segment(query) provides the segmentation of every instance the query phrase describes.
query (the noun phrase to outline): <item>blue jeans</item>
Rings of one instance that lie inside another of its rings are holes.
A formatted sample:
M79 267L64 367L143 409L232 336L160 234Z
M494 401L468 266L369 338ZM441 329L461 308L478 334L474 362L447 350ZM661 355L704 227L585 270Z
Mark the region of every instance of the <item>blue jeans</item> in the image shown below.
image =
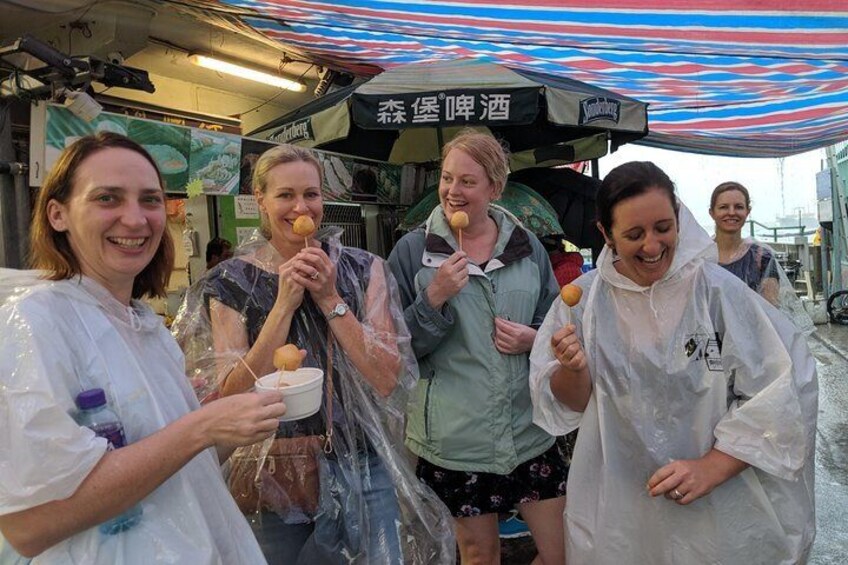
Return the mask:
M349 458L327 460L328 466L321 467L328 470L330 477L322 477L322 497L328 483L333 499L331 512L324 512L325 500L321 502L322 511L316 516L314 523L298 524L287 524L275 513L263 512L260 525L256 520L250 524L269 565L292 564L315 565L346 562L346 558L361 553L362 527L368 527L367 563L392 565L403 563L400 534L401 524L400 511L395 491L388 472L380 459L373 453L358 457L362 484L362 500L366 517L359 515L355 496L353 504L346 504L346 477L351 471Z

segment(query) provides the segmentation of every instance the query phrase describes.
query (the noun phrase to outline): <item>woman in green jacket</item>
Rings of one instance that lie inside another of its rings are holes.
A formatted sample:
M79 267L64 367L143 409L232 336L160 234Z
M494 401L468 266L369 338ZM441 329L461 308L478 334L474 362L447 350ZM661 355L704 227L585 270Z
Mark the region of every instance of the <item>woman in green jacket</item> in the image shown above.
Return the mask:
M554 437L533 424L528 382L529 368L528 355L539 327L558 290L549 260L540 242L510 215L490 204L501 196L508 173L508 158L494 137L468 130L445 145L439 189L440 203L424 225L402 238L388 260L398 282L414 349L422 375L409 406L406 445L420 457L416 474L442 498L456 520L456 534L463 563L499 563L498 513L518 508L533 534L539 553L538 563L564 563L562 515L568 467ZM450 219L459 212L467 215L467 227L452 230Z

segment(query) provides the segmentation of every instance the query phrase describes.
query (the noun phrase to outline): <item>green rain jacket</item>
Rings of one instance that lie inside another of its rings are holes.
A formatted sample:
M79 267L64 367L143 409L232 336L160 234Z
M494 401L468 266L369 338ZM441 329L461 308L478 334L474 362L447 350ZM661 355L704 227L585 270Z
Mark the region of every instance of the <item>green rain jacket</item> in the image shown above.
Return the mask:
M554 438L533 423L529 386L529 354L507 355L497 351L494 342L496 316L538 329L559 290L546 252L536 237L499 210L490 207L490 214L497 224L499 232L492 259L482 269L469 261L469 283L439 310L432 309L422 293L433 279L439 266L455 252L458 247L441 207L437 207L424 225L401 239L389 257L389 264L397 280L414 350L420 365L421 377L409 403L406 444L412 451L429 462L453 470L509 474L518 465L543 453L553 444Z

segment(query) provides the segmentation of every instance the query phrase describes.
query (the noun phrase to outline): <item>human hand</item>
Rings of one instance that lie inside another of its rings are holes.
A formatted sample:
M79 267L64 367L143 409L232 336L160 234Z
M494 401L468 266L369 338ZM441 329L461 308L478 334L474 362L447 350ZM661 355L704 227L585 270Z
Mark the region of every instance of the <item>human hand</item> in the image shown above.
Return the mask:
M671 500L681 505L686 505L708 494L715 488L745 469L748 465L742 461L713 448L706 456L697 459L673 461L657 470L648 481L647 486L650 495L654 497L662 495Z
M587 367L587 362L584 351L576 333L576 326L572 324L568 324L554 333L551 339L551 346L555 357L560 363L564 367L572 371L581 371Z
M251 392L232 395L208 403L198 411L205 426L204 431L214 446L230 449L256 443L265 439L277 430L279 419L287 410L282 400L282 393L278 391L264 391L262 392Z
M431 306L436 309L440 309L448 300L457 294L468 282L469 278L467 256L465 252L458 250L440 265L434 278L426 290L426 296Z
M301 305L304 294L304 286L297 278L296 263L294 258L281 265L278 270L279 278L279 282L277 296L275 306L279 306L288 312L293 312Z
M537 331L532 328L519 323L496 317L495 320L495 333L494 340L496 348L500 353L507 354L519 354L527 352L531 350Z
M321 247L306 247L297 254L292 260L295 266L294 279L308 291L317 305L324 311L328 310L341 301L336 288L337 271L335 266Z

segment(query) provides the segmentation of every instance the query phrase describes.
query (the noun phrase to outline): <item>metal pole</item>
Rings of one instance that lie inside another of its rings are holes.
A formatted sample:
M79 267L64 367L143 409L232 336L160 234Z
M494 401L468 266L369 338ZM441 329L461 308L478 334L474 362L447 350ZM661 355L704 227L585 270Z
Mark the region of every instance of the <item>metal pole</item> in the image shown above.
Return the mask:
M13 177L10 171L4 173L0 171L0 266L16 268L20 268L22 263L16 239L18 234L16 223L17 219L15 187ZM12 142L11 125L11 106L9 102L0 101L0 163L7 163L6 170L11 168L7 165L17 160Z
M29 192L27 172L27 166L22 163L14 163L12 168L16 168L14 183L15 187L16 219L16 223L18 255L22 268L28 263L29 249L28 243L31 217L30 195Z

